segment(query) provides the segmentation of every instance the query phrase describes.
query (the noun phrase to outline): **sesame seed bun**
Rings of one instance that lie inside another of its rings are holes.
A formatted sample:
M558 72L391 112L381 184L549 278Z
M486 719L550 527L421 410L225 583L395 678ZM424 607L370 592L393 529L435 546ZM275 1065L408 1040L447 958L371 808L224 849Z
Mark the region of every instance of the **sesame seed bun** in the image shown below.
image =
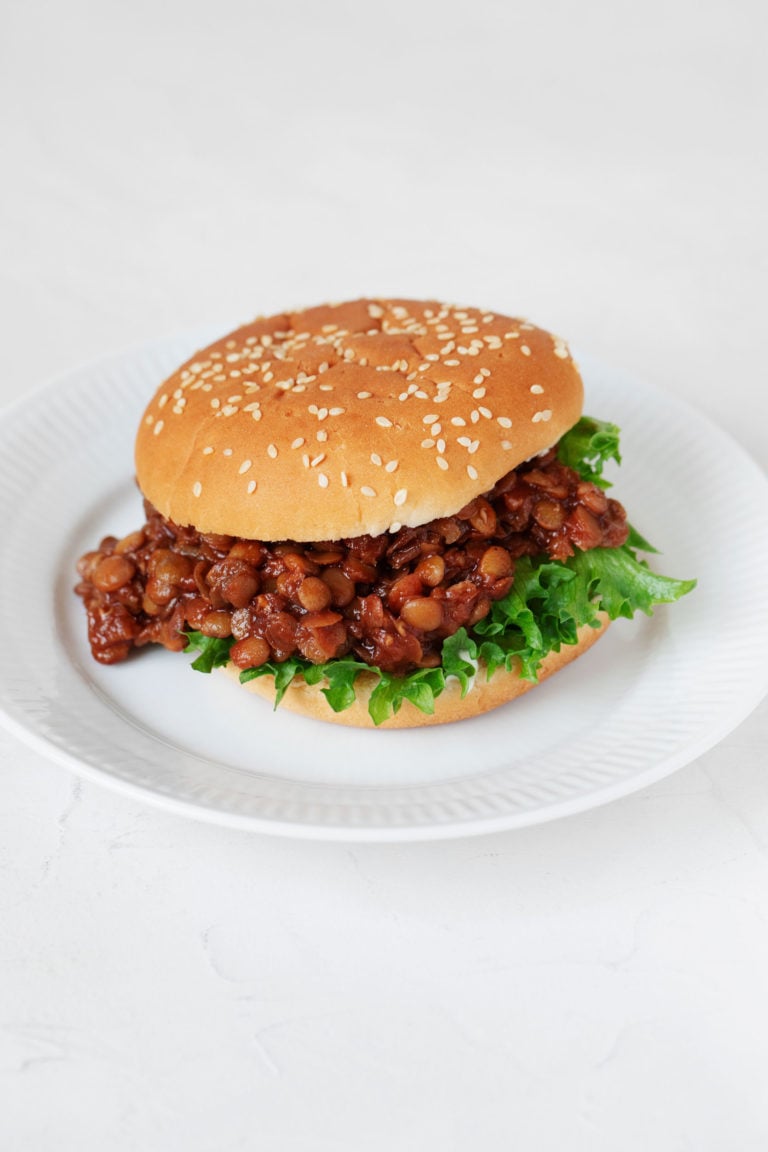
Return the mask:
M460 683L454 678L449 679L443 692L436 698L434 715L425 714L408 701L404 701L399 711L381 724L382 728L408 728L447 723L476 716L506 704L537 685L501 668L488 680L482 663L472 687L462 698ZM337 713L331 709L321 690L324 684L308 686L299 676L290 684L279 706L305 716L346 726L371 728L375 727L368 711L370 695L378 680L376 676L363 673L355 681L356 699L350 708ZM603 635L609 624L608 616L601 612L598 616L600 628L585 626L580 629L578 643L571 645L563 645L559 652L551 652L540 665L538 684L587 651ZM247 682L243 687L273 703L275 696L274 677L266 675ZM230 663L223 669L227 675L237 678L240 671Z
M480 310L419 301L365 299L257 319L196 354L161 386L145 411L136 440L136 474L144 495L169 520L210 532L268 541L334 539L413 526L455 513L516 465L554 444L580 417L583 395L581 379L564 341L527 322Z

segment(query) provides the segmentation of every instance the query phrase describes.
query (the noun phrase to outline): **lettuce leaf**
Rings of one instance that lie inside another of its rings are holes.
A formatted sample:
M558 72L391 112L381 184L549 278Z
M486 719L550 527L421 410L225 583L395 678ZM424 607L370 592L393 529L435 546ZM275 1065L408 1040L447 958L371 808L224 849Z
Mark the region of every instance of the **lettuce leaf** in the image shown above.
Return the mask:
M201 654L193 661L191 666L194 670L205 673L210 673L214 668L226 665L229 661L229 651L233 642L231 638L223 639L208 637L197 630L184 633L188 643L183 650L187 654L198 650Z
M443 692L450 677L457 679L463 695L471 690L481 662L489 679L500 666L519 673L523 678L536 683L542 660L551 652L578 641L578 630L585 626L599 627L598 612L606 612L611 620L641 612L651 616L654 605L672 603L695 588L696 580L677 580L654 573L637 553L657 551L631 526L628 541L619 548L600 548L577 553L561 563L545 557L522 557L516 561L513 587L470 632L463 627L443 642L440 666L397 676L348 656L317 665L295 655L282 662L271 661L240 673L241 683L269 674L275 678L275 709L297 675L310 685L319 684L332 710L340 713L356 700L356 682L361 673L378 678L369 698L369 712L376 726L397 713L406 699L426 714L433 714L437 697ZM603 489L611 486L601 473L610 460L620 463L619 430L615 425L584 416L559 442L558 455L563 462ZM191 667L205 673L227 663L233 639L216 639L188 631L186 652L200 651Z
M598 612L606 612L611 620L641 612L651 616L654 605L672 603L695 588L696 580L678 580L654 573L626 543L623 547L577 552L564 562L522 556L517 562L513 586L506 596L492 605L489 615L475 624L471 634L463 628L443 642L441 666L398 676L347 657L316 665L296 655L280 663L272 661L240 673L241 683L269 674L275 678L275 709L297 675L311 685L327 682L321 689L334 712L346 710L356 699L355 681L363 673L379 678L369 697L369 713L377 726L396 713L406 699L426 714L433 714L436 699L444 690L449 676L458 679L464 696L470 690L481 661L488 679L502 666L535 683L542 660L565 644L577 643L579 629L586 625L599 627ZM205 673L227 662L231 640L216 640L190 632L187 651L201 650L192 667Z
M276 694L274 708L278 707L295 676L302 674L311 669L318 667L299 657L292 656L281 662L269 661L256 668L251 668L240 672L239 679L242 684L265 675L270 675L274 676Z
M658 575L639 559L627 544L619 548L601 548L576 553L565 562L543 561L525 556L517 561L513 586L509 594L493 605L488 616L473 627L480 638L479 656L488 666L489 676L501 665L512 671L517 661L521 677L535 682L540 664L547 654L577 641L579 629L584 625L599 627L598 612L605 612L611 620L641 612L651 616L654 605L673 602L695 588L695 580L682 581Z
M588 480L604 489L611 487L611 483L602 477L602 473L605 465L611 460L621 464L619 440L620 429L614 424L598 420L584 415L560 440L558 446L558 457L563 463L579 472L583 479Z

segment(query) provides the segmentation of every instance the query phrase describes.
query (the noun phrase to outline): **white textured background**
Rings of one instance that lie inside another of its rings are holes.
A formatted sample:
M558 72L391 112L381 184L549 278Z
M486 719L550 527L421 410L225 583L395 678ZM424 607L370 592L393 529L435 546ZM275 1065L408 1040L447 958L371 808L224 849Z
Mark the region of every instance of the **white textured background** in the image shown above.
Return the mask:
M661 784L609 807L540 829L455 843L373 848L281 842L184 822L77 781L0 733L0 1145L14 1152L176 1152L475 1152L615 1152L750 1152L768 1147L768 709L764 706L717 749ZM236 322L260 311L365 293L430 294L527 314L599 356L693 401L768 465L765 334L768 251L768 16L760 0L418 3L235 3L0 0L0 402L98 355L206 321Z

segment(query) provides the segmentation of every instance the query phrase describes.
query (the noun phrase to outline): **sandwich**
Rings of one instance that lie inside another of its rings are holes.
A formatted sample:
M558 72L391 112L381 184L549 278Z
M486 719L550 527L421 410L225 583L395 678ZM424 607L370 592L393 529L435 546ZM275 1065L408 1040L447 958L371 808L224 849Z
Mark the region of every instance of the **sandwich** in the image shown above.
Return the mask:
M80 559L77 592L85 602L92 655L104 665L121 661L149 643L197 654L191 667L204 673L222 667L249 689L303 715L358 726L410 727L472 717L514 699L586 651L613 620L675 601L696 584L655 574L641 554L654 550L629 524L624 507L607 494L606 463L621 462L617 427L583 415L583 383L565 341L524 320L467 307L401 299L362 299L256 319L195 354L158 388L142 417L136 438L135 471L145 506L145 524L121 539L109 536Z

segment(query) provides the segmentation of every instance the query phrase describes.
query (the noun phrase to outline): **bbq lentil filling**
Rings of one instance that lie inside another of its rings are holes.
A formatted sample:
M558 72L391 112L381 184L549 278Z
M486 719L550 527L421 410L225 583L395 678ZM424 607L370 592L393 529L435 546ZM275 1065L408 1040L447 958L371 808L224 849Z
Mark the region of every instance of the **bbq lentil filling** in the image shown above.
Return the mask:
M146 525L121 539L109 536L77 563L81 579L75 590L85 601L92 654L103 665L125 660L132 648L155 642L177 652L186 646L185 630L195 630L214 638L234 638L229 657L239 669L257 668L268 661L282 662L297 653L317 665L350 653L385 672L401 674L440 665L442 641L462 627L472 628L511 589L515 560L524 555L544 555L562 561L579 550L620 547L629 536L624 507L557 459L555 447L504 475L490 492L473 500L453 516L374 537L366 535L336 541L271 543L198 532L165 519L145 500Z

